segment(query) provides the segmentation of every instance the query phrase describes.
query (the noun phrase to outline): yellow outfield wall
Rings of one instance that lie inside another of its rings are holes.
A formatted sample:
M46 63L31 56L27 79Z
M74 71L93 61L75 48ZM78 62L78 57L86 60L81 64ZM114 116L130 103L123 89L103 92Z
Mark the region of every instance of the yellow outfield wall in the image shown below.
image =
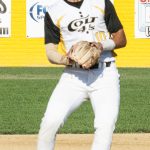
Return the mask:
M26 38L26 1L24 0L12 0L12 33L11 38L0 38L0 66L53 66L47 60L45 53L44 44L43 45L44 41L43 38ZM150 39L135 39L134 36L134 0L115 0L115 5L117 12L124 27L126 34L128 42L126 48L116 50L117 54L118 54L117 59L117 63L118 67L150 67Z

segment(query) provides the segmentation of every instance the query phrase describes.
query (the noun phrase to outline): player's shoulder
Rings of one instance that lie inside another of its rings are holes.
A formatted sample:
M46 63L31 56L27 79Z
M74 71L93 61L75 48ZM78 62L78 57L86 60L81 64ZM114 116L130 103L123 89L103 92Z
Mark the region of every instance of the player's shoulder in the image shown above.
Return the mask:
M50 5L48 2L47 5L47 12L51 17L54 22L62 15L64 11L63 12L64 8L63 3L62 4L63 0L53 0L53 4L51 1Z
M92 4L101 8L105 9L107 5L107 7L112 7L113 3L114 0L92 0Z
M43 1L43 3L44 5L52 8L57 6L60 2L62 0L47 0Z
M53 2L49 3L46 3L47 12L49 12L47 13L54 15L52 14L57 14L57 10L59 9L60 1L61 0L56 0L52 3Z
M92 5L101 7L101 8L105 7L105 1L107 0L92 0L91 3L92 1Z

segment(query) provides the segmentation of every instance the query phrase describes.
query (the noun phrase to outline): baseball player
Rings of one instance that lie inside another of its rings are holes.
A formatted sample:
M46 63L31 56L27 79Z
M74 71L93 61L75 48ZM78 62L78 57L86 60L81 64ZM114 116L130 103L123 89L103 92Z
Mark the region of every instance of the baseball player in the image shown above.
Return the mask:
M114 49L121 48L126 45L126 39L123 27L110 0L58 0L60 1L50 6L45 16L45 39L46 53L49 61L54 64L64 65L66 66L62 75L48 102L47 108L41 123L38 139L38 150L54 150L55 140L56 134L58 130L64 123L68 116L74 111L89 97L95 116L94 123L95 133L91 150L110 150L112 139L112 137L119 110L120 96L119 74L115 64L115 56ZM58 52L58 46L64 54Z

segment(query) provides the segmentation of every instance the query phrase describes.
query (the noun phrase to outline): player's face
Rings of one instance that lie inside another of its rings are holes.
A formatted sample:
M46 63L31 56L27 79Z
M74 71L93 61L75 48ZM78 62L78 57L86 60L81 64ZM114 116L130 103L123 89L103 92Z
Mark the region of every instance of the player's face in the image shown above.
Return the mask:
M79 2L83 0L68 0L66 1L73 2Z

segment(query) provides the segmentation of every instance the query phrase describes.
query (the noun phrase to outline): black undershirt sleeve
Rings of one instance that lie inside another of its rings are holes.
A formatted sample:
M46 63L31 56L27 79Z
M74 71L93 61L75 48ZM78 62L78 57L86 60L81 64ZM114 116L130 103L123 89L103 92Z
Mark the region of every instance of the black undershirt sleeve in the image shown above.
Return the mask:
M45 15L44 22L44 32L45 40L45 44L51 43L58 44L60 41L60 30L53 22L49 14L48 15L48 11Z
M114 7L110 0L105 0L105 20L107 28L110 33L114 33L123 28L123 27L118 17Z

